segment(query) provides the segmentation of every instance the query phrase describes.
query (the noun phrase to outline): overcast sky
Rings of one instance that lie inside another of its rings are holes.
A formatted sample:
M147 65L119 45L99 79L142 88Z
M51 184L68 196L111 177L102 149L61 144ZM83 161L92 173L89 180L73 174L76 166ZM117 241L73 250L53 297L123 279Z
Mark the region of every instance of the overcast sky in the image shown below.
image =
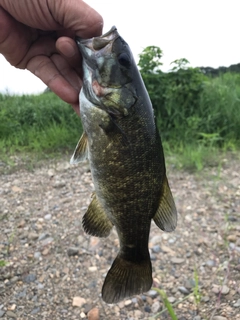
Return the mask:
M189 60L191 66L209 66L213 67L224 66L228 66L232 64L240 63L240 45L239 41L240 27L240 21L239 17L240 7L240 0L145 0L141 1L125 0L118 1L108 0L86 0L86 2L98 11L103 16L105 23L104 32L108 31L112 25L116 26L121 36L127 41L131 48L137 61L138 55L146 46L152 45L159 46L162 50L164 55L162 59L164 65L162 69L166 71L170 69L170 64L173 60L184 58ZM11 93L35 93L44 91L45 85L28 71L18 70L9 65L0 54L0 92L7 91Z

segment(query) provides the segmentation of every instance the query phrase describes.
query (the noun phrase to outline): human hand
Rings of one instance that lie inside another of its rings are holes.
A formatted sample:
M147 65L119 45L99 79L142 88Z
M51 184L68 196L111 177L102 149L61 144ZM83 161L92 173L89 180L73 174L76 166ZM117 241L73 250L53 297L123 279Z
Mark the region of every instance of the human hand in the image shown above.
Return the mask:
M84 38L88 38L101 35L103 24L102 17L93 9L81 0L0 0L0 53L14 66L21 69L27 69L38 77L55 93L62 99L73 106L74 110L79 114L79 92L82 85L82 80L81 57L74 39L76 35Z

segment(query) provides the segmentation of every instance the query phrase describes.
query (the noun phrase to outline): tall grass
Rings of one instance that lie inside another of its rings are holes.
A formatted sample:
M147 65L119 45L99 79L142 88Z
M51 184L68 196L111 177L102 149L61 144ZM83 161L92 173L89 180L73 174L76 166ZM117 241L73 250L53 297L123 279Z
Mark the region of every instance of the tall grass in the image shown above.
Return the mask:
M160 73L152 75L145 75L146 84L153 102L157 117L157 121L164 145L165 153L176 158L175 162L178 167L201 170L205 165L214 164L218 158L219 150L230 151L239 150L240 144L240 74L227 73L215 78L207 78L194 69L173 71L170 75ZM17 152L35 152L45 154L53 153L64 149L73 150L82 131L81 122L79 118L74 112L71 107L50 92L35 96L31 95L17 96L0 95L0 155Z
M82 131L81 122L79 118L75 113L70 106L65 103L52 93L50 92L39 95L10 96L6 95L0 95L0 151L9 152L23 151L48 152L53 152L62 148L74 148L79 136Z

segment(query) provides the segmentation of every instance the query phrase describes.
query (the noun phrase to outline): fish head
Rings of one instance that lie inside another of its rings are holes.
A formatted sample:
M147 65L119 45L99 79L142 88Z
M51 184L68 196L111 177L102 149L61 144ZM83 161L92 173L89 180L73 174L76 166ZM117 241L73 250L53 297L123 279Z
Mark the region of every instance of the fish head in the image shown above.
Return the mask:
M137 67L134 61L132 53L128 45L118 33L116 27L112 27L110 31L99 37L88 39L83 39L77 38L76 41L83 58L83 70L84 74L83 81L83 89L85 98L97 106L111 114L116 116L127 116L131 108L135 104L137 99L136 88L132 83L141 76L135 74L139 74Z

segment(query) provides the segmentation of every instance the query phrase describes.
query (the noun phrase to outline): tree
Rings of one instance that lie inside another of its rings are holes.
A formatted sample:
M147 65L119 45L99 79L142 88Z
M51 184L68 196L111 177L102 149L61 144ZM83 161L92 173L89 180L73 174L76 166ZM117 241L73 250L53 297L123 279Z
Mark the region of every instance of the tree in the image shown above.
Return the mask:
M162 50L159 47L155 46L149 46L145 48L139 56L140 58L138 65L142 74L157 73L160 71L160 67L162 64L160 61L161 58L163 54Z

